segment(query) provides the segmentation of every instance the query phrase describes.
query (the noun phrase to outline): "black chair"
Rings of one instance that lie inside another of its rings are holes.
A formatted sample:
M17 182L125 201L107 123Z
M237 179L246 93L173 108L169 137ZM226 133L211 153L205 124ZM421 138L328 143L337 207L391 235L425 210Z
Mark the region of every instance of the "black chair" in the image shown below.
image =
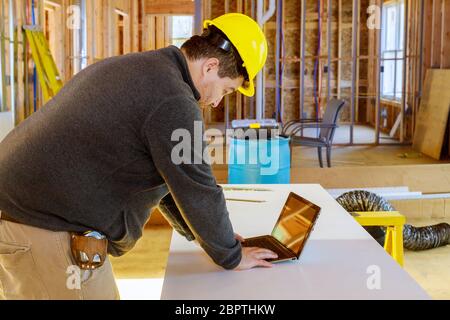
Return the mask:
M317 119L304 119L291 121L285 124L282 131L282 135L291 138L290 147L291 145L291 157L292 155L292 146L297 145L311 147L317 147L320 166L323 169L322 148L326 148L327 152L327 161L328 167L331 167L331 153L333 140L340 112L345 104L344 100L331 99L328 104L323 119L315 120ZM304 129L310 129L308 128L318 129L318 137L304 137L303 134Z

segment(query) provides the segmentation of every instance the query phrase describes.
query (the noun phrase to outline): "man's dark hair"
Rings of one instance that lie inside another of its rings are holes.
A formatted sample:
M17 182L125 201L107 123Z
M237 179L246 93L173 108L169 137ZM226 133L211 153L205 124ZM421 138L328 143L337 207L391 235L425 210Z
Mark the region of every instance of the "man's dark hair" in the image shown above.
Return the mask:
M198 60L204 58L217 58L219 61L219 70L218 74L221 78L228 77L232 79L235 79L242 75L245 81L248 81L248 75L246 69L242 66L243 62L237 50L229 40L224 33L214 26L209 26L207 30L206 28L201 36L196 35L192 37L182 45L181 49L184 50L187 56L191 60Z

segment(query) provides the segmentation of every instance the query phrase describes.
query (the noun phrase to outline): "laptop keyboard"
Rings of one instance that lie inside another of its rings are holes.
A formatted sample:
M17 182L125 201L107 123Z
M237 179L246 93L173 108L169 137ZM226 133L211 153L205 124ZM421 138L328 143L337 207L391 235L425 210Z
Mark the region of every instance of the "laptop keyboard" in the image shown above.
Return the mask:
M278 258L275 260L281 260L293 258L292 253L290 252L275 241L267 237L263 238L248 239L241 245L244 247L255 247L268 249L278 254ZM267 260L270 261L272 260Z

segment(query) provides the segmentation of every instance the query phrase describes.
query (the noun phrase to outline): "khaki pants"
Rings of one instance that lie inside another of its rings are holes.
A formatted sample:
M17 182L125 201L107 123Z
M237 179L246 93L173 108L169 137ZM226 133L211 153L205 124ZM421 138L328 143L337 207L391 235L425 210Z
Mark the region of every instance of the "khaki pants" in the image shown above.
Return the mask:
M70 235L66 232L55 232L5 221L0 219L0 300L28 300L32 299L47 300L111 300L120 299L109 258L102 267L93 271L80 271L76 266L70 250Z

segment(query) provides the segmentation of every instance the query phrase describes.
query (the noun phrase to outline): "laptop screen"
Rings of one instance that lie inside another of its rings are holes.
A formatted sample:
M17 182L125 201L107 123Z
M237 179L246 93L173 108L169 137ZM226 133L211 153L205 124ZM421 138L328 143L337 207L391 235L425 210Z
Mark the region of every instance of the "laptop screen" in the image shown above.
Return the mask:
M305 199L293 193L291 193L288 198L272 233L272 236L291 250L298 256L299 256L308 237L312 227L320 211L319 207Z

